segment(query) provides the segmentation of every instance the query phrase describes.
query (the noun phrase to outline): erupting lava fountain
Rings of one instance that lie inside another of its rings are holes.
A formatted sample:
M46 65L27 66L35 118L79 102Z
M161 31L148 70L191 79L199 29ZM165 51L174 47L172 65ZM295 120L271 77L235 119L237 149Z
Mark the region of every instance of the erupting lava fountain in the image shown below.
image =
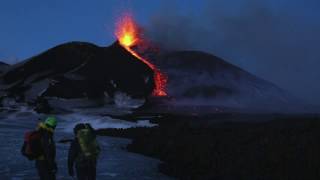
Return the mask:
M129 52L134 56L150 67L154 72L154 76L155 88L153 92L154 97L155 96L167 96L166 88L167 78L155 65L151 63L146 59L139 55L132 47L137 46L142 43L143 43L139 29L140 29L132 17L132 15L128 13L127 13L120 17L119 19L117 23L116 22L116 27L115 34L121 46L122 46Z

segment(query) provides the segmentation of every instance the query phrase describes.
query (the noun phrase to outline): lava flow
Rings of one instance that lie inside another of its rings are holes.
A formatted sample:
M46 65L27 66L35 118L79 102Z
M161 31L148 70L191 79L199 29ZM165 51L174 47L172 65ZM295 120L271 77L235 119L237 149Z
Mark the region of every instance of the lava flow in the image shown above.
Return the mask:
M142 38L141 38L139 33L139 29L137 25L130 14L125 14L124 16L120 18L116 25L116 29L115 34L120 44L129 52L134 56L150 67L154 72L154 76L155 88L153 92L154 97L155 96L167 96L166 89L167 78L155 65L151 63L146 59L140 56L137 52L132 49L132 47L137 45L142 42Z

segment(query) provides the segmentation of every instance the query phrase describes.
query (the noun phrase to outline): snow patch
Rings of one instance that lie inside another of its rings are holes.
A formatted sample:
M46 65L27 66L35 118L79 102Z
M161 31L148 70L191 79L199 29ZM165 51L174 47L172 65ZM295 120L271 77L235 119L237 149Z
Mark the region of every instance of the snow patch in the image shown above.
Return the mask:
M124 129L136 127L152 127L157 126L156 124L152 124L149 120L140 120L136 122L132 122L116 119L106 116L97 116L84 114L74 113L75 114L62 115L58 116L58 118L64 120L60 122L62 122L57 128L62 130L63 131L68 133L73 132L73 129L77 123L89 123L91 124L93 128L97 129L104 128L109 128Z
M141 106L145 103L145 99L134 99L130 97L130 96L123 92L116 92L114 97L114 101L117 107L124 108L137 108Z

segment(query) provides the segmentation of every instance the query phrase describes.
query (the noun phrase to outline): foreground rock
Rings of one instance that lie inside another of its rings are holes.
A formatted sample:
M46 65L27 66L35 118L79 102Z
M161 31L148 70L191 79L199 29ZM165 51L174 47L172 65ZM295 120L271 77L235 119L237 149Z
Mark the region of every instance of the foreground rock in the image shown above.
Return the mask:
M128 147L129 151L140 153L157 158L164 162L160 167L160 171L169 175L182 179L215 179L219 180L240 179L252 180L259 179L319 179L320 155L319 131L320 127L319 116L303 117L296 118L288 117L256 123L240 122L215 122L213 118L205 120L184 117L180 117L167 116L160 121L160 126L152 128L137 128L125 130L101 130L99 134L106 135L130 137L134 140Z

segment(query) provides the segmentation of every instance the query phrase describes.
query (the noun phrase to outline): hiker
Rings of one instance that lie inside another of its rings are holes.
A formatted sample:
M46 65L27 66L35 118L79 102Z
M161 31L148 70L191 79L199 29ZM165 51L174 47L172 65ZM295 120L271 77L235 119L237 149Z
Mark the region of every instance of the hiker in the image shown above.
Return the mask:
M22 149L22 154L30 160L35 160L35 165L37 169L40 180L55 180L56 178L57 167L55 159L56 154L56 150L55 143L53 137L54 131L57 125L57 121L55 117L49 117L43 122L39 123L37 130L30 132L25 133L25 140Z
M81 123L74 126L74 133L75 137L71 144L68 155L68 170L70 176L74 177L74 164L76 171L76 175L79 180L96 180L96 171L97 159L100 152L100 148L96 140L96 135L95 131L90 124L85 124Z

